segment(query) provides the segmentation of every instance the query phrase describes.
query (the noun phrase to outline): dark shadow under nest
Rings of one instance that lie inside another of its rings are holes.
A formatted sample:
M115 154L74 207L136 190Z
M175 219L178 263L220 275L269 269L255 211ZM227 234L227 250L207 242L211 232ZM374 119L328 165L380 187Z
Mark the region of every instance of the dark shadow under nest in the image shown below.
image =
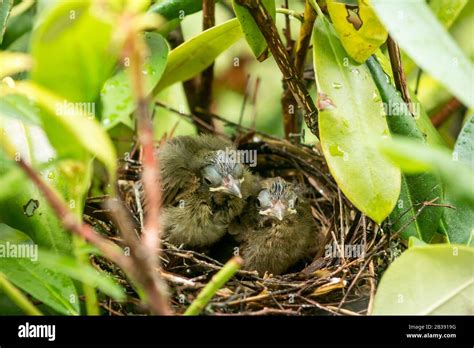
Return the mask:
M263 315L267 314L292 315L363 315L369 313L380 274L392 260L398 248L392 238L378 225L354 208L339 190L328 170L323 157L318 149L295 144L258 133L252 133L247 136L238 138L235 143L239 149L258 150L257 166L251 169L262 177L280 176L305 188L305 196L311 203L313 215L325 235L325 245L311 263L295 267L287 274L276 276L270 275L258 276L256 272L240 271L213 297L203 314L212 315ZM162 264L161 277L167 281L171 305L177 314L182 314L211 278L224 265L205 253L181 249L164 242L161 254ZM112 274L127 290L129 297L125 303L117 303L110 300L101 306L111 315L126 315L145 314L137 295L120 269L103 258L94 257L94 264ZM140 177L141 163L127 159L121 162L119 178L119 184L124 200L134 213L138 227L143 220L142 213L137 206L137 182ZM112 240L120 244L120 235L101 209L101 198L90 198L86 209L85 220Z

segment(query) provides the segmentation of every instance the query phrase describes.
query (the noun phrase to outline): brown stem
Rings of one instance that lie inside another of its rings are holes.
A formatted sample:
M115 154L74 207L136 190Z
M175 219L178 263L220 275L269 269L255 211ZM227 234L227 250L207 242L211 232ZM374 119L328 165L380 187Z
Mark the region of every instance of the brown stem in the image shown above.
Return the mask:
M155 151L153 139L153 126L151 117L149 114L149 102L144 91L143 76L141 72L142 63L144 59L144 43L139 40L139 36L131 30L124 47L124 54L130 58L130 73L135 99L137 103L137 126L138 138L142 148L143 164L142 180L144 189L144 198L148 203L145 209L145 214L144 229L142 237L142 253L141 257L149 264L146 270L140 270L144 275L145 285L145 290L149 290L154 298L147 298L151 302L157 300L159 303L159 308L154 308L155 311L158 310L163 314L169 314L170 312L167 301L161 290L165 287L158 275L153 269L159 264L158 250L160 249L161 239L160 241L161 228L159 217L161 205L161 187L159 173L159 163L155 157Z
M295 62L295 66L297 74L301 78L304 72L304 65L311 38L313 26L316 18L316 14L314 10L309 1L306 1L305 5L303 21L301 25L300 30L299 36L296 43Z
M414 115L410 96L408 90L406 79L401 59L400 51L398 46L396 42L389 36L387 40L387 46L388 50L395 83L397 90L401 92L402 98L408 107L411 114Z
M294 62L298 78L302 79L304 74L304 64L309 46L313 27L316 16L315 12L309 1L306 1L304 13L299 35L297 39ZM300 142L302 135L302 116L300 110L295 109L296 102L291 92L286 88L282 100L282 104L284 116L284 126L286 139L296 142Z
M199 107L208 112L210 111L211 102L212 98L212 87L214 75L214 63L213 63L201 73L201 76L197 92L197 98L195 107ZM215 0L202 0L203 22L203 31L209 29L215 25ZM202 127L197 124L198 131L202 133L209 132L208 127ZM212 122L212 118L207 118L202 120L214 128Z
M267 42L269 48L274 57L276 62L288 84L289 88L298 104L303 110L305 122L314 135L319 136L317 116L317 109L304 84L298 75L294 65L290 63L289 56L281 40L274 22L271 16L259 0L236 0L237 3L247 8L251 14Z
M453 113L460 109L463 105L457 98L454 97L448 101L435 115L431 117L431 121L433 125L437 128L441 126Z

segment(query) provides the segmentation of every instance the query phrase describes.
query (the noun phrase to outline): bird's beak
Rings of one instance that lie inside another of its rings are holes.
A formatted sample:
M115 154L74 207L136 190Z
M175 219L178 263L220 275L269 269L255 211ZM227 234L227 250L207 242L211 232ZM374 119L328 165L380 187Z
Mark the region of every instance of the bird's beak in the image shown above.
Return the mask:
M282 203L278 201L279 202L275 203L271 209L270 214L276 218L280 221L282 221L285 215L286 208L285 207Z
M229 194L242 198L242 196L240 188L240 182L232 177L233 176L228 176L224 181L223 185L221 186L223 191Z

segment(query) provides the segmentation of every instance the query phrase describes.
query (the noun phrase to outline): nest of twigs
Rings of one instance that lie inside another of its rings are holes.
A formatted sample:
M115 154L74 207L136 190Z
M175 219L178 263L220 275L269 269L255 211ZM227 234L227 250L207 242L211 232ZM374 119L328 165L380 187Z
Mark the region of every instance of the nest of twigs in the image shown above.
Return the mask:
M259 276L256 272L240 271L217 292L203 313L217 315L262 315L269 314L292 315L362 315L369 314L379 276L394 257L398 248L388 235L389 226L379 226L356 209L340 191L330 173L319 149L297 144L254 132L237 138L236 143L239 149L258 150L257 166L251 170L262 177L280 176L305 188L304 193L311 204L313 216L326 237L325 244L310 264L302 265L288 274ZM204 253L182 249L164 242L160 253L162 261L161 275L168 283L171 305L177 314L182 314L216 272L222 268L223 264ZM122 161L119 184L124 199L131 208L139 227L144 217L137 205L139 201L137 183L140 177L141 167L139 162L128 159ZM95 257L96 266L111 272L129 291L129 302L120 304L110 301L102 306L112 315L144 314L144 308L140 308L138 297L122 272L105 259ZM101 200L90 199L85 219L117 242L121 242L116 229L110 221L102 215L102 210L97 209Z

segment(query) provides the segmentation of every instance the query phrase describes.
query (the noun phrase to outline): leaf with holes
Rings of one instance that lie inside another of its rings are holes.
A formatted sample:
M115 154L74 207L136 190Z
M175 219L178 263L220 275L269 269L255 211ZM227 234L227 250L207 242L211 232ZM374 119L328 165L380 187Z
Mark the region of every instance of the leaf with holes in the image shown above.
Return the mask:
M338 33L342 43L348 54L357 62L362 63L366 61L387 39L388 33L380 22L370 6L364 1L359 1L357 7L344 4L336 0L327 0L327 7L334 27Z

